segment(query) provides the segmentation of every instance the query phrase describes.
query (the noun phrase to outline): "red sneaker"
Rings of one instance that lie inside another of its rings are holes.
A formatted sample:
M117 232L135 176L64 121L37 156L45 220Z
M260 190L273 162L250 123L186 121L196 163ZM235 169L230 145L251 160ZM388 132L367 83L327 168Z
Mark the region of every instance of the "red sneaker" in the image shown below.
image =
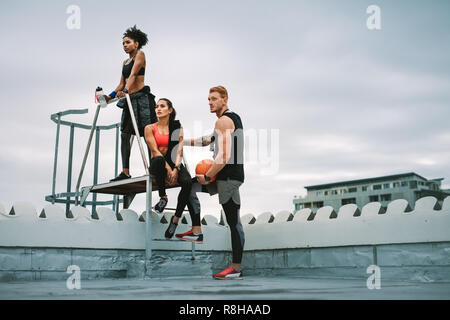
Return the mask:
M212 276L216 279L222 280L235 279L243 279L242 269L241 271L238 271L236 270L231 266L218 273L217 273Z
M203 234L193 234L192 229L182 234L175 234L176 238L181 239L179 240L189 241L201 244L203 243Z

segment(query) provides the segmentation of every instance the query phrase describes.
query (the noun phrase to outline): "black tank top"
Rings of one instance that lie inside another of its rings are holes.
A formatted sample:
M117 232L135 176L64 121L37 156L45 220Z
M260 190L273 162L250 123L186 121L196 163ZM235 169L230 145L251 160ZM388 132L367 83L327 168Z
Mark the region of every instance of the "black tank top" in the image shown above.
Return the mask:
M125 79L129 78L130 75L133 67L134 65L134 59L131 59L133 60L129 63L125 65L123 65L122 74L124 78ZM143 67L139 70L138 75L145 75L145 68Z
M231 112L226 112L221 116L226 116L230 118L234 123L235 129L231 134L231 139L232 143L231 148L231 156L224 168L217 174L217 180L225 180L229 179L244 182L244 156L243 152L244 148L244 142L243 127L241 119L237 113ZM216 157L219 149L218 144L217 133L218 132L214 131L214 158Z

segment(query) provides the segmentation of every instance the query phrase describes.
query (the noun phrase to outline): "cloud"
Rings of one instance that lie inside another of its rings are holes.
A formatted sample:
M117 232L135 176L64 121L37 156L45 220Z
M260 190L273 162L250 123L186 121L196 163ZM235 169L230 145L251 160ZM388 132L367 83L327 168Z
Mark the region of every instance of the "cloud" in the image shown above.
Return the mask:
M120 2L80 1L82 22L80 31L68 31L65 26L66 4L59 3L2 2L2 23L16 28L2 28L3 39L26 39L26 47L16 51L4 50L0 53L2 100L1 110L9 116L0 117L0 146L0 203L24 197L43 207L43 198L51 189L56 124L49 120L50 114L72 108L89 108L88 115L68 116L66 120L90 124L94 115L93 89L100 84L108 92L118 84L121 63L125 58L120 42L123 31L135 23L149 33L150 43L144 50L147 57L146 81L157 97L165 96L173 101L185 128L194 136L196 123L200 123L205 132L212 129L216 118L209 113L207 102L208 88L221 83L229 89L231 109L242 115L245 130L279 130L278 172L264 176L257 162L246 165L246 181L241 189L243 214L292 209L292 196L304 193L303 186L308 185L413 171L426 177L445 177L444 186L450 178L449 158L450 77L447 2L436 1L429 5L416 1L380 2L383 22L381 31L371 32L365 26L367 1L358 3L298 1L269 2L253 1L244 2L232 1L225 6L213 1L128 2L128 6L139 8L133 15L124 17ZM100 181L110 180L114 173L114 132L102 133ZM57 190L64 192L67 166L68 128L62 127L58 163ZM87 131L76 129L73 180L77 177L87 139ZM99 124L111 124L120 121L121 110L112 106L101 111ZM201 195L204 213L218 215L220 211L217 199ZM144 174L143 166L136 146L132 156L133 176ZM92 183L92 153L82 184ZM194 165L199 158L212 156L207 150L197 154L186 152ZM146 201L138 196L132 207L141 213ZM171 201L176 201L176 190L169 194ZM24 18L25 23L16 23L18 15Z

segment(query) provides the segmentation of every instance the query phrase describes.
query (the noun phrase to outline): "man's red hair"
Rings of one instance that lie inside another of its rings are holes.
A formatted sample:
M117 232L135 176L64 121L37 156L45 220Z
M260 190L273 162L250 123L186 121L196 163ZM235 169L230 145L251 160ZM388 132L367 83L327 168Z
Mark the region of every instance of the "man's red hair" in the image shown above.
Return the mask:
M220 94L221 98L228 98L228 93L225 87L221 86L215 86L217 87L212 87L209 92L210 93L216 92Z

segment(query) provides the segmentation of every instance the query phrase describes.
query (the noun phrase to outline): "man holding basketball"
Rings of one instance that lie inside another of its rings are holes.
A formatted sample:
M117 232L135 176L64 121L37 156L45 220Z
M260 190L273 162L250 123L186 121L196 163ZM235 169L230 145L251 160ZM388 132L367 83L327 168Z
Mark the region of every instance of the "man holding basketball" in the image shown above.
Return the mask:
M239 115L229 110L228 105L228 94L226 89L221 86L210 88L208 99L211 113L215 113L218 118L215 124L215 130L213 136L203 139L202 145L207 145L214 142L214 162L209 170L204 174L197 174L197 181L203 185L209 185L212 178L216 177L217 192L219 197L219 202L222 206L231 232L232 256L232 265L221 272L212 275L216 279L242 279L242 272L241 263L245 239L242 225L240 219L240 199L239 188L244 181L243 155L244 139L242 122ZM190 140L190 145L194 145L196 140Z

